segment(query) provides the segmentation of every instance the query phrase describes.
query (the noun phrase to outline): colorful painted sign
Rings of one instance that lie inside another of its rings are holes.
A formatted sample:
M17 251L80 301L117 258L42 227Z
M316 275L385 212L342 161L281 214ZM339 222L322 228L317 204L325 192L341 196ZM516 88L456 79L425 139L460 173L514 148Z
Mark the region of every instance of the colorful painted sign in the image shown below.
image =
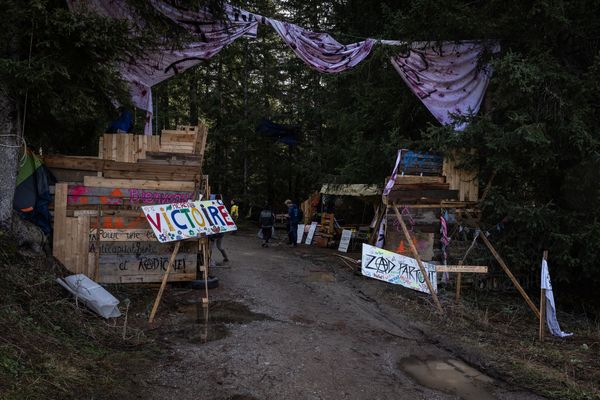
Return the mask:
M415 259L398 254L363 243L362 254L361 271L363 275L391 283L401 285L408 288L426 293L430 293L425 280ZM423 262L424 267L427 271L429 279L435 292L437 292L437 281L435 264Z
M209 200L207 201L199 201L169 204L146 206L142 206L143 211L156 236L161 243L200 237L202 235L211 235L238 230L235 224L221 200Z

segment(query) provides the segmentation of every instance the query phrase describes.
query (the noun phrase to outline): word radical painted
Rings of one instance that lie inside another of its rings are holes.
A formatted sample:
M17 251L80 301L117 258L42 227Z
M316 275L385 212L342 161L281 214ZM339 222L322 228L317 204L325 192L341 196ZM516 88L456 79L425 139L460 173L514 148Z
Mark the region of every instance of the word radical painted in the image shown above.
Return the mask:
M423 275L420 270L416 259L408 257L369 245L363 243L362 254L361 271L363 275L391 283L401 285L408 288L426 293L430 293ZM437 292L437 279L435 265L429 263L423 262L429 278L435 292Z
M161 243L199 237L203 235L211 235L233 231L238 229L230 216L226 208L220 200L211 200L147 206L142 206L143 211L156 236Z

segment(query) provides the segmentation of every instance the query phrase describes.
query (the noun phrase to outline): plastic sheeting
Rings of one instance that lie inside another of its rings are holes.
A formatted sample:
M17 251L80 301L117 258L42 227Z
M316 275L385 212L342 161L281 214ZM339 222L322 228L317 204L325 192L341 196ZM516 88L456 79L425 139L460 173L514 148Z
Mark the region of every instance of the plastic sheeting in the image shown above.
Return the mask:
M72 294L77 300L82 302L89 308L104 318L119 317L121 314L118 308L119 301L101 286L83 274L75 274L62 279L58 277L57 282Z

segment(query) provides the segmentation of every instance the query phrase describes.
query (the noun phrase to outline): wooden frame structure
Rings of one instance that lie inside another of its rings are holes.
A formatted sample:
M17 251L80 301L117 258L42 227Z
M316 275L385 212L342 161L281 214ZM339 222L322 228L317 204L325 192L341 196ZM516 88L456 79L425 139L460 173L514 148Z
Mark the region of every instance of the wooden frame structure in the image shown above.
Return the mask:
M57 155L49 155L44 158L45 163L60 181L54 188L53 210L54 214L53 254L73 273L83 273L102 283L135 283L160 282L163 278L163 271L168 268L173 269L167 278L172 281L194 280L203 261L198 262L198 252L202 245L188 241L180 245L174 260L169 255L174 245L162 245L157 242L141 210L141 205L170 203L195 199L194 193L205 188L203 192L208 193L208 177L202 174L202 165L207 138L207 128L201 124L191 127L180 127L173 131L164 130L161 136L150 136L127 134L106 134L99 140L99 157L81 157Z
M396 219L402 229L403 238L408 243L410 251L417 262L431 294L438 312L444 313L438 297L434 290L424 267L419 252L411 239L410 234L399 208L404 207L418 209L452 209L461 210L472 224L481 231L476 219L471 216L470 212L477 211L478 199L477 175L477 171L466 171L458 167L460 163L460 156L454 153L451 159L444 159L440 175L440 168L426 156L415 153L412 157L422 169L420 170L413 165L404 166L406 171L402 170L401 162L398 171L403 174L397 176L391 189L387 194L383 196L384 211L378 219L378 226L381 219L387 218L387 210L392 208ZM540 312L512 273L507 265L490 242L484 233L480 233L459 262L457 268L452 268L457 271L456 302L460 302L461 278L464 268L464 262L478 237L489 250L537 318L542 321ZM474 267L468 272L483 272ZM489 187L489 183L483 195L487 194ZM540 341L543 334L540 327ZM405 171L413 174L405 176ZM423 158L420 162L419 157Z

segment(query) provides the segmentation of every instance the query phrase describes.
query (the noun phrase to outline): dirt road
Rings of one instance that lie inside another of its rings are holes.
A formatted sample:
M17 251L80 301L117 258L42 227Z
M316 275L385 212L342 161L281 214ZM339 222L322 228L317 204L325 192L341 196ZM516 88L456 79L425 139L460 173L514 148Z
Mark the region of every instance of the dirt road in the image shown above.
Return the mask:
M207 324L200 300L200 291L169 289L164 308L159 310L160 340L168 355L145 382L143 398L160 399L457 399L534 399L538 397L490 378L459 360L460 356L437 347L397 308L380 301L377 294L386 283L357 276L336 262L322 250L311 248L292 249L283 243L264 249L255 237L241 233L226 238L225 244L230 254L229 268L219 268L212 271L220 280L220 287L210 291L210 305Z

